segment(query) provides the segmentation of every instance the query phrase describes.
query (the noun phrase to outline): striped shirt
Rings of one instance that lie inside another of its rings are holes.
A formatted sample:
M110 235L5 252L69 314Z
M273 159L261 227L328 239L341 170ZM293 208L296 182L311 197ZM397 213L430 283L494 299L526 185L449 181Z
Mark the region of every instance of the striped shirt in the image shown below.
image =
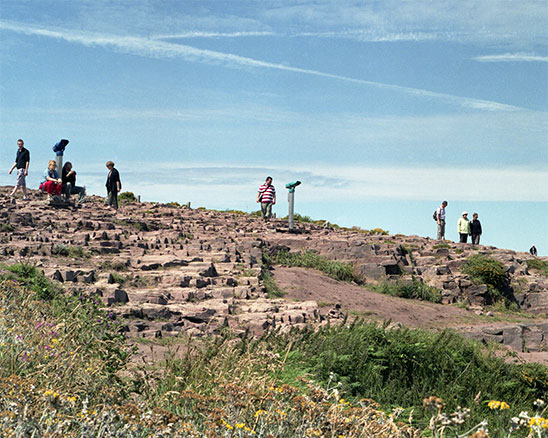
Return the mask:
M273 185L268 186L264 184L259 187L259 191L261 203L268 203L273 202L275 194L275 189Z

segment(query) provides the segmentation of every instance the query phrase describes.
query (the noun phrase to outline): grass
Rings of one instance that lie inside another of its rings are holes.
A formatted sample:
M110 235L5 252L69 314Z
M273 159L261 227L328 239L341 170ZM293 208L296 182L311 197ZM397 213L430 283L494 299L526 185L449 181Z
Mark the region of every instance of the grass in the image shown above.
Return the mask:
M8 223L3 223L0 227L0 232L12 232L16 229L15 228L12 224Z
M263 282L264 287L267 294L269 298L280 298L286 295L286 292L281 289L276 283L271 273L266 268L262 270L260 278Z
M88 258L92 255L87 251L86 251L80 246L74 246L62 244L54 244L51 251L52 255L68 257L75 258Z
M258 338L226 332L217 337L203 340L183 336L162 341L168 352L163 361L136 366L128 363L129 346L122 334L122 326L91 299L67 294L47 280L35 266L16 264L0 271L0 436L48 436L54 438L69 436L180 437L345 437L349 438L390 436L415 437L423 430L423 436L451 437L458 424L451 422L444 434L427 430L437 427L436 413L447 412L448 417L460 406L470 408L469 418L463 413L463 427L472 427L483 419L487 420L493 437L501 436L509 418L523 410L534 412L534 401L548 392L548 369L539 365L513 365L488 353L477 343L447 331L436 333L422 330L388 329L387 325L369 324L358 321L345 325L269 332ZM493 400L504 400L511 409L494 411L486 404ZM428 407L440 403L440 410L432 413ZM511 436L526 436L526 429Z
M408 409L415 409L414 415L419 425L428 420L430 414L421 408L423 396L433 394L442 398L447 409L455 411L459 405L471 408L472 422L487 417L496 423L498 420L483 403L476 404L472 401L481 390L481 400L504 400L512 406L531 406L536 398L545 396L548 386L548 369L538 364L516 365L506 364L504 360L483 352L478 344L450 332L432 333L424 330L396 329L390 330L378 325L357 322L348 327L331 327L314 330L295 330L278 340L280 350L290 348L287 358L286 376L300 375L306 372L325 384L330 380L331 376L342 383L339 390L347 396L372 398L386 407L401 406Z
M119 391L121 395L126 393L125 386L117 373L126 363L128 357L128 348L118 322L98 308L98 303L89 298L64 294L62 290L51 282L34 266L27 264L16 264L8 267L0 273L0 335L3 346L0 350L0 377L5 379L15 375L21 378L30 378L40 387L79 397L93 397L99 400L108 400L110 391Z
M126 282L128 279L128 278L116 272L111 272L110 274L112 277L114 283L122 284Z
M544 261L545 260L538 259L534 258L536 259L527 259L526 261L528 268L536 271L543 275L548 277L548 262Z
M277 264L294 267L302 267L316 269L322 272L331 278L341 281L354 282L362 284L364 280L362 276L356 272L352 264L338 261L333 261L326 258L313 251L307 251L292 253L288 251L279 251L275 254L269 255L265 253L263 256L263 262L267 265Z
M434 244L433 249L435 249L450 248L451 246L449 244L445 243L440 243L435 245Z
M374 290L374 291L388 295L410 299L418 299L437 303L441 303L441 291L433 287L429 286L414 278L410 282L405 280L400 280L393 282L386 281L376 285L371 285L368 287Z

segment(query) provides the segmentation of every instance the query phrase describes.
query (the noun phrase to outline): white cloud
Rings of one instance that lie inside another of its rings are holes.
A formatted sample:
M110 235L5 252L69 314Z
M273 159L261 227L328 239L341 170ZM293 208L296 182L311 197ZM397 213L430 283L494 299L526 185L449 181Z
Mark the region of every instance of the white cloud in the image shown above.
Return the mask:
M141 194L144 199L164 202L174 200L181 202L189 201L219 208L235 208L247 203L252 202L257 188L268 174L272 176L280 198L285 196L284 183L300 179L303 183L299 188L299 199L303 202L344 202L374 200L437 200L444 198L455 200L484 201L548 201L548 194L545 189L548 185L548 169L533 170L517 167L485 168L476 167L468 168L461 167L347 166L312 164L291 167L279 166L250 165L245 167L222 163L193 163L183 166L176 163L133 163L124 163L120 168L125 189ZM96 173L95 168L82 165L79 170L83 180L96 181L87 185L100 194L104 191L103 182L105 176L93 177ZM143 180L141 170L147 166L162 174L162 182Z
M273 69L354 83L417 96L425 98L438 99L462 107L488 111L513 111L523 109L514 106L496 102L433 92L428 90L401 86L353 78L319 71L263 61L228 53L196 48L188 45L176 44L148 38L95 34L74 31L60 30L55 30L39 27L34 27L19 23L13 23L0 20L0 29L30 35L42 36L62 40L87 46L95 46L115 49L123 52L140 56L158 58L172 58L179 57L191 62L215 63L230 67L244 67Z
M487 55L475 57L473 59L480 62L548 62L548 56L542 56L534 54L522 53L504 53L506 54L492 55Z
M166 34L154 35L150 38L162 40L177 39L200 38L240 38L244 37L267 36L272 36L277 35L273 32L269 32L265 31L260 32L256 31L224 32L212 32L194 31L185 32L172 34Z
M320 2L311 1L295 2L276 2L262 12L263 20L273 27L280 28L285 25L310 31L309 35L348 38L365 41L437 40L446 41L457 41L485 45L508 45L526 47L532 45L544 47L548 36L547 26L548 18L548 9L544 0L521 0L519 4L503 0L438 0L434 1L426 0L403 1L399 0L384 0L380 3L367 1L345 2L338 0L327 0Z

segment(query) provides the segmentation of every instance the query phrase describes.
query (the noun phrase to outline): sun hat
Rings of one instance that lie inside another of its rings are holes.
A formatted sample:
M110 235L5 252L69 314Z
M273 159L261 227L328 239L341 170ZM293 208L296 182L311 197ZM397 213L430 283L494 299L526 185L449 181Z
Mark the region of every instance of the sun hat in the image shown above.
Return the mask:
M463 217L464 215L468 215L468 212L467 211L463 211L462 213Z

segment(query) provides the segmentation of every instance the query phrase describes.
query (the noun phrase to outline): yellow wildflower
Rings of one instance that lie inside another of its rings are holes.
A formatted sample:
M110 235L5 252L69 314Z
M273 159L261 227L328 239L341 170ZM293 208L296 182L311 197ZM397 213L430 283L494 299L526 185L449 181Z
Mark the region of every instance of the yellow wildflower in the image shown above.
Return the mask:
M506 402L502 401L501 401L491 400L493 401L488 402L488 407L493 410L494 409L498 409L502 410L509 409L510 407Z

